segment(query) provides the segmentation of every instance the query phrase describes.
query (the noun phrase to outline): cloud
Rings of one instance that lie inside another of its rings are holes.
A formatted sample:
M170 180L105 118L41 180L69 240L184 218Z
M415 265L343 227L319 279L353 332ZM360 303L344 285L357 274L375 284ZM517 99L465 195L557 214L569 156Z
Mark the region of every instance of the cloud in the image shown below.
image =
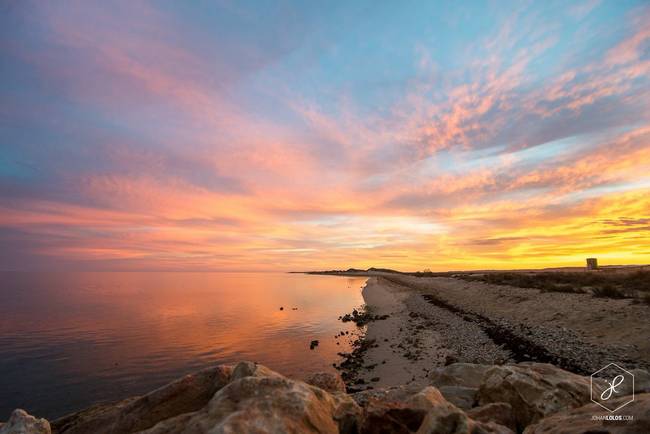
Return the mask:
M81 3L69 8L53 4L25 4L9 11L12 21L0 47L8 62L0 81L0 91L7 104L0 112L7 145L0 160L0 237L11 269L24 266L100 269L281 269L385 266L435 269L578 264L589 253L612 261L647 262L650 258L640 246L648 240L647 221L650 156L649 75L647 8L615 7L617 15L604 16L604 5L586 1L559 15L528 4L507 12L486 10L465 22L461 29L449 27L466 13L456 10L441 18L440 28L418 27L417 11L403 11L413 23L411 29L399 28L387 9L322 11L303 5L272 10L210 6L204 17L185 5L163 6L149 3L106 5ZM384 28L395 41L370 32L362 43L334 30L340 12L347 13L346 30ZM603 28L595 38L577 37L582 28Z

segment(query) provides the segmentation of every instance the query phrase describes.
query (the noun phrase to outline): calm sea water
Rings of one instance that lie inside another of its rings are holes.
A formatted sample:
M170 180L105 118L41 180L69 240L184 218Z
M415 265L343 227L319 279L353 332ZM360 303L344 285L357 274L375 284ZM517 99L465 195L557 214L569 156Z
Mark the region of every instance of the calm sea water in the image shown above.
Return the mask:
M364 303L360 292L366 279L292 274L227 273L12 273L0 273L0 421L6 420L12 409L19 407L41 417L54 418L98 402L115 400L146 392L182 375L213 364L245 360L258 361L284 374L300 378L311 372L332 369L332 363L340 360L336 352L349 350L349 341L344 341L337 345L333 335L342 330L357 331L353 324L339 322L337 317ZM320 344L314 351L308 348L312 339L320 339Z

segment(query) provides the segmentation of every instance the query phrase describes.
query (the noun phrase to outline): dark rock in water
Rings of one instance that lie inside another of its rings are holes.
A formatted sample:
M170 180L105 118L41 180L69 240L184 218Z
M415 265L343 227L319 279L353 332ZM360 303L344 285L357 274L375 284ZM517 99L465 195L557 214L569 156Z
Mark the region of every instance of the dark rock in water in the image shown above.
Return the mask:
M353 309L352 313L346 314L338 318L343 322L353 322L360 327L367 324L368 322L388 319L390 315L374 315L365 309L360 311L356 309Z
M337 353L344 359L337 368L341 371L342 377L348 385L355 384L359 371L363 366L363 356L368 350L376 345L374 339L364 339L362 340L358 340L353 343L354 350L350 353Z
M310 343L310 350L312 350L317 346L319 345L319 341L317 340L312 340Z

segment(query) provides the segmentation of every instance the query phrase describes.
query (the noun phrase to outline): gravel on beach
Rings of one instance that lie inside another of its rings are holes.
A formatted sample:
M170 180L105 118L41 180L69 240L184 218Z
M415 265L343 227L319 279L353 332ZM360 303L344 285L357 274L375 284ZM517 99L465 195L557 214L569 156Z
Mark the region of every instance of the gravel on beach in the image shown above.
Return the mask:
M639 355L638 346L625 340L598 342L598 336L585 335L584 330L571 329L556 321L533 323L523 308L519 319L515 310L510 309L502 316L497 310L498 304L481 303L473 298L464 300L462 292L468 287L466 281L451 288L449 282L429 282L425 285L414 285L411 279L398 280L391 276L372 276L363 290L367 308L374 315L389 315L388 320L368 321L366 334L361 336L357 348L362 349L348 356L355 362L342 363L344 377L355 390L399 384L426 384L428 373L437 367L456 362L491 364L531 361L550 363L578 374L589 375L612 362L619 363L631 369L638 368L649 369L650 362ZM503 297L502 303L511 307L521 295L515 291L511 298ZM544 308L547 295L542 295L539 303L540 309ZM599 300L587 309L600 309ZM372 345L363 345L363 339L372 341ZM530 293L523 293L527 300L533 298ZM554 319L559 317L552 312L548 312Z

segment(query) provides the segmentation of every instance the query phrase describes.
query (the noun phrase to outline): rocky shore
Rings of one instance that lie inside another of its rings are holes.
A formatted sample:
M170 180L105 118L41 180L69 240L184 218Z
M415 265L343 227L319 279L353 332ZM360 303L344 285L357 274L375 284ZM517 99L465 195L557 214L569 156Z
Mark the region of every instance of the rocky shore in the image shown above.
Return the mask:
M545 293L535 289L515 288L449 278L422 278L384 273L370 276L363 292L368 318L386 318L381 321L368 321L365 338L356 343L354 352L344 355L344 362L337 366L351 390L408 384L427 385L430 370L456 362L495 365L507 363L532 362L548 363L577 374L590 375L613 361L630 369L648 370L650 366L650 306L625 300L597 299L584 294Z
M314 374L304 382L287 378L263 366L250 362L243 362L236 365L221 365L189 375L143 396L130 398L117 403L95 406L50 422L35 418L20 410L15 411L8 422L0 427L0 433L77 434L94 433L98 434L137 433L157 434L188 433L341 433L349 434L374 433L498 434L585 433L650 433L650 378L647 374L635 384L636 398L621 412L634 420L605 420L610 413L590 400L590 379L547 364L531 363L508 364L497 366L457 363L431 370L427 387L402 385L348 393L340 376L330 373ZM629 400L626 395L617 401ZM599 383L599 392L605 386Z
M409 306L415 311L430 317L437 317L441 310L449 312L466 322L474 324L495 344L508 351L511 361L534 361L551 363L573 372L588 375L614 361L631 369L635 368L650 369L650 322L646 321L650 314L650 306L638 303L632 299L615 299L595 298L587 294L552 292L467 281L451 278L416 278L409 276L387 276L376 278L390 284L410 288ZM456 357L466 357L467 351L461 351ZM424 307L423 300L433 307Z
M650 375L647 370L648 306L627 306L624 300L585 300L577 294L555 294L555 298L537 291L462 282L455 279L428 279L375 275L370 277L363 291L366 308L341 316L340 321L353 321L365 332L336 366L340 373L317 373L303 381L287 378L261 365L250 362L212 367L182 378L145 395L110 404L103 404L48 422L17 409L0 429L0 434L45 433L77 434L92 433L421 433L504 433L540 434L545 433L650 433ZM592 391L599 395L610 386L602 380L588 375L612 361L622 363L634 376L634 384L626 382L608 404L626 406L615 414L592 402ZM602 327L611 320L637 332L624 334L612 327Z

